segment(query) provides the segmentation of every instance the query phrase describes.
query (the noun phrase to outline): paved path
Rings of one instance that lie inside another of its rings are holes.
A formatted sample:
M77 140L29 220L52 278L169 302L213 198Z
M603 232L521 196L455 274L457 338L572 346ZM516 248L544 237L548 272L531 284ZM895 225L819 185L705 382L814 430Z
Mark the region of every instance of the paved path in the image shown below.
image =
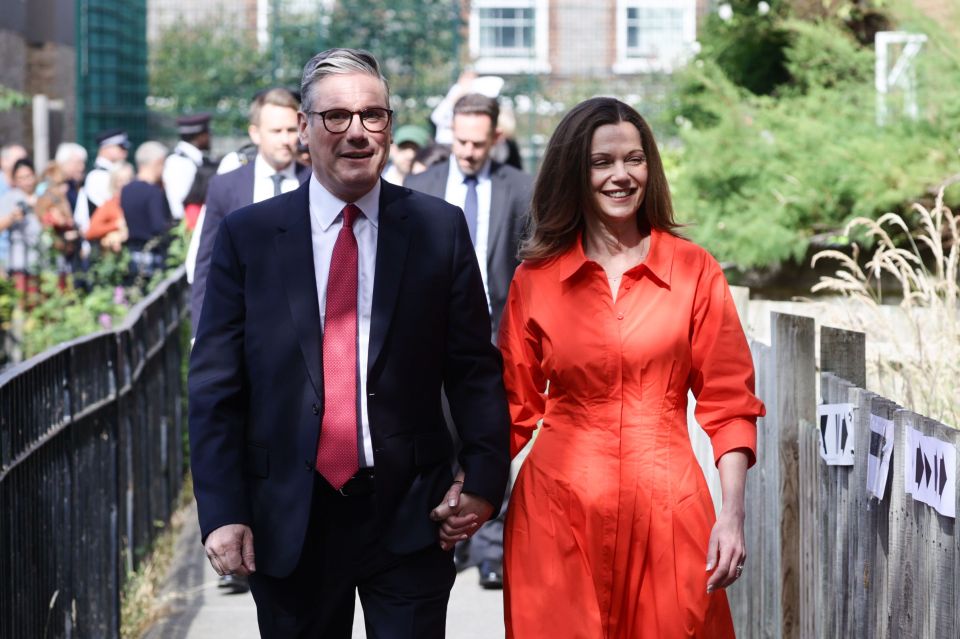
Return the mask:
M145 639L255 639L259 637L253 600L249 594L237 595L227 594L217 589L217 576L206 559L199 543L199 530L194 506L186 516L186 523L177 541L173 563L162 597L166 603L168 614L145 635ZM504 637L502 617L502 596L500 591L485 591L479 587L477 570L469 569L459 575L452 591L448 614L447 639L498 639ZM358 602L353 639L364 639L362 612Z

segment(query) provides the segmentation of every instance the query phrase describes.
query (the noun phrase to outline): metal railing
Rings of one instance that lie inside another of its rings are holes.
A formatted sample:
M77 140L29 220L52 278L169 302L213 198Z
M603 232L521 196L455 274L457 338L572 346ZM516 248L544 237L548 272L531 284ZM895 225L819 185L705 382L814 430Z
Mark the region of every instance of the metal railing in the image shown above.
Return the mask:
M188 324L188 287L182 266L133 309L120 327L63 343L0 374L0 637L119 637L120 597L125 575L132 570L170 516L186 472L183 448L185 401L182 370L184 357L183 326Z

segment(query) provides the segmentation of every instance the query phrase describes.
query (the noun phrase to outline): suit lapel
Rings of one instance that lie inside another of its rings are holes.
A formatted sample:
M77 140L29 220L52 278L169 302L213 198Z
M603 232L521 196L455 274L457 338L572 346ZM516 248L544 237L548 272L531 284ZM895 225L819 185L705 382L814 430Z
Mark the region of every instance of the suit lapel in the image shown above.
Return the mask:
M290 194L279 205L283 218L279 224L281 232L275 237L275 248L291 315L304 359L313 385L318 398L322 398L323 381L321 364L322 358L322 337L312 245L309 209L309 181Z
M380 201L379 223L373 297L372 304L368 359L368 374L373 371L384 346L396 303L409 243L410 223L407 210L401 205L405 190L381 180L382 186Z
M489 268L498 245L508 213L509 193L509 185L499 169L500 164L494 163L491 166L491 196L487 245L487 262Z

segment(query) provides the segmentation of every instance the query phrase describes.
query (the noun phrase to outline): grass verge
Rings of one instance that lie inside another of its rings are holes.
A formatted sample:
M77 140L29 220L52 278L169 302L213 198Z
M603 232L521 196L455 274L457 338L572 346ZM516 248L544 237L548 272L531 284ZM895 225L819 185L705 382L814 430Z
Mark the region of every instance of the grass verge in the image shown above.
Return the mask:
M155 540L149 554L141 561L137 570L127 575L121 598L121 621L120 636L124 639L139 639L165 613L166 605L161 596L161 589L171 566L177 537L185 522L186 510L193 497L192 478L188 473L169 524L166 528Z

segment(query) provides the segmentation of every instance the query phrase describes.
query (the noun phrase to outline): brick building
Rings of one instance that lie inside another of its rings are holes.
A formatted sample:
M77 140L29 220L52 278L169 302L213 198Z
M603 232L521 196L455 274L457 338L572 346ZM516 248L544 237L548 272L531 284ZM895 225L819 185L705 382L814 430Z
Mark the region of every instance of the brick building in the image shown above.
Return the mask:
M469 53L477 72L485 74L542 74L556 80L583 77L614 80L629 75L668 72L680 65L692 52L696 38L698 18L707 11L707 0L471 0L466 8Z

